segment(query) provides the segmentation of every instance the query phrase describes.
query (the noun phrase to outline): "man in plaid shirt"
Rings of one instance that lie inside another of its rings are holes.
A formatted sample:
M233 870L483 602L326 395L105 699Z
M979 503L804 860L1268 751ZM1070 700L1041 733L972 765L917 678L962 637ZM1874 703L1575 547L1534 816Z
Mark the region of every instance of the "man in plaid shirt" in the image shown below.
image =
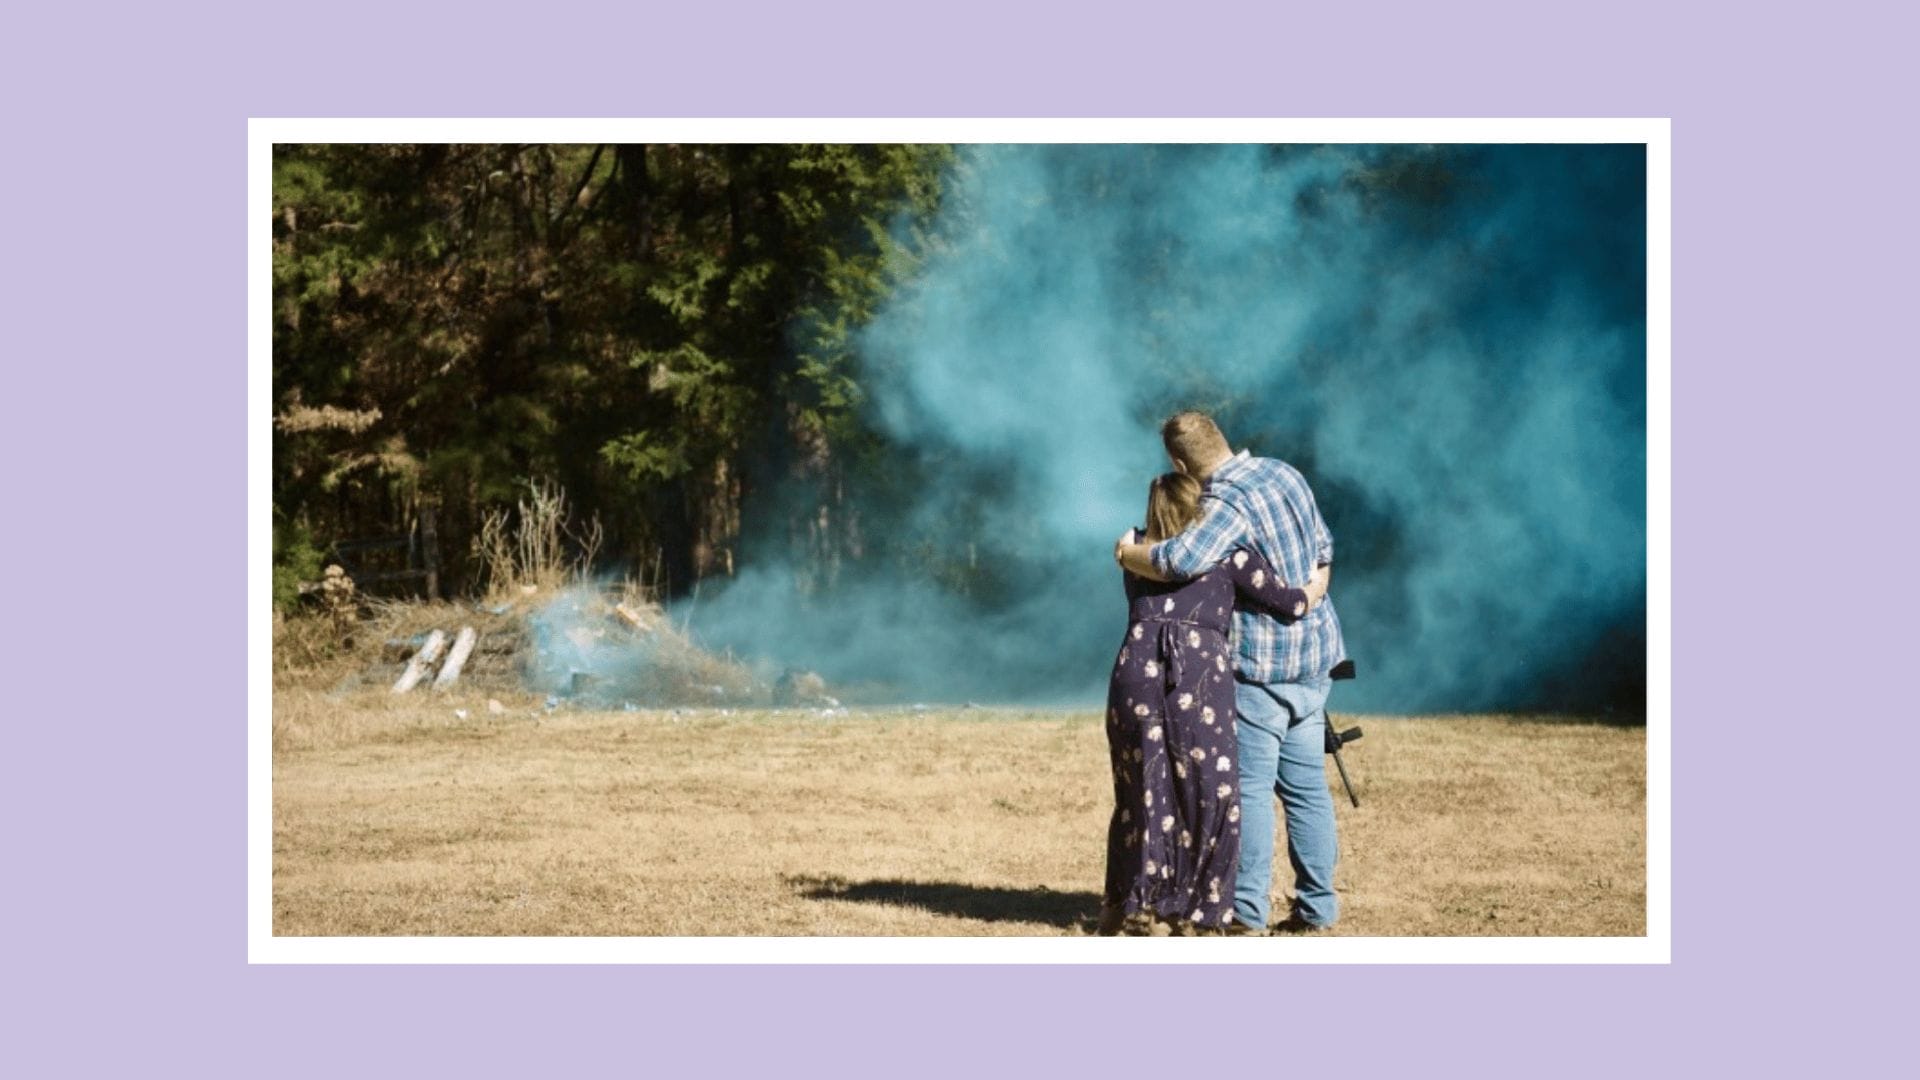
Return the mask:
M1244 826L1235 894L1235 917L1251 932L1264 932L1269 917L1274 825L1272 800L1256 795L1276 790L1284 807L1296 898L1284 928L1313 931L1333 924L1339 911L1331 880L1337 856L1334 810L1324 773L1325 705L1331 685L1329 671L1345 657L1339 622L1331 600L1322 600L1299 619L1285 623L1259 611L1236 609L1234 619L1237 733ZM1175 468L1204 481L1200 520L1185 531L1153 546L1121 541L1115 556L1128 571L1156 580L1183 580L1203 574L1243 545L1260 553L1291 583L1302 585L1331 565L1333 541L1302 474L1283 462L1234 452L1209 416L1185 411L1165 421L1161 436Z

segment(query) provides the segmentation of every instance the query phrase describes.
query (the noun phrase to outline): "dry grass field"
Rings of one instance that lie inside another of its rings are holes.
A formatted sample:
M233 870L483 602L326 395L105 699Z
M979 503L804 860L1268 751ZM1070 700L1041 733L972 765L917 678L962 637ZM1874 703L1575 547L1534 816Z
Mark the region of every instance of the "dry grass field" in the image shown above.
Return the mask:
M1098 905L1110 785L1102 724L1097 712L864 710L837 717L810 711L543 711L539 698L499 696L506 712L490 713L485 695L330 693L281 685L273 713L273 924L278 935L1068 935L1089 933ZM1483 716L1404 719L1338 716L1367 732L1347 753L1364 806L1340 802L1342 935L1643 935L1645 925L1644 728L1545 717Z

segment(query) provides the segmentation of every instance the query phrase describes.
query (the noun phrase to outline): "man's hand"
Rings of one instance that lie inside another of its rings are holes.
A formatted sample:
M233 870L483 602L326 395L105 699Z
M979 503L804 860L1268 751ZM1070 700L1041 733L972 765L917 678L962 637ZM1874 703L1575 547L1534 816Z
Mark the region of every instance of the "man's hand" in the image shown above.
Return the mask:
M1115 543L1115 561L1126 571L1143 578L1155 581L1168 580L1152 565L1149 545L1139 542L1137 530L1131 530Z
M1308 609L1311 610L1319 605L1329 589L1331 568L1329 564L1321 564L1315 567L1303 589L1308 598Z

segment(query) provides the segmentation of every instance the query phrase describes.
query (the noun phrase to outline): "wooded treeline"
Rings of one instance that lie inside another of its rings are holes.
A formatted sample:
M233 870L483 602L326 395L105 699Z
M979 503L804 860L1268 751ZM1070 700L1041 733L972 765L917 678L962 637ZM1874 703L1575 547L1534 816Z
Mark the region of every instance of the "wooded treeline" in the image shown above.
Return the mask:
M931 219L952 152L945 146L729 145L427 145L276 146L274 159L273 258L274 525L277 599L316 574L322 550L339 539L412 531L425 508L434 514L442 594L456 595L484 585L472 542L486 513L513 507L536 478L563 484L580 516L597 515L605 530L599 563L654 578L673 591L736 567L743 530L780 539L821 569L863 549L859 508L849 504L849 472L873 468L886 448L860 421L850 342L913 256L895 245Z

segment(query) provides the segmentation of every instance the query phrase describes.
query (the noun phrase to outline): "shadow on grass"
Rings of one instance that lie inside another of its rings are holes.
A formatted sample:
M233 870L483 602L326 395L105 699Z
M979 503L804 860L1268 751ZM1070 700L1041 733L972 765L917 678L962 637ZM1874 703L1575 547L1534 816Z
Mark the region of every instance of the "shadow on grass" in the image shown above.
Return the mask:
M1363 726L1370 721L1494 721L1507 726L1596 726L1625 729L1646 729L1647 721L1645 712L1490 712L1468 713L1436 712L1432 713L1344 712L1329 711L1327 715L1337 727Z
M1020 922L1037 923L1067 929L1090 926L1097 920L1101 897L1092 892L1059 892L1042 887L1027 889L891 880L850 882L840 878L795 877L788 880L806 900L839 900L902 906L987 922Z

